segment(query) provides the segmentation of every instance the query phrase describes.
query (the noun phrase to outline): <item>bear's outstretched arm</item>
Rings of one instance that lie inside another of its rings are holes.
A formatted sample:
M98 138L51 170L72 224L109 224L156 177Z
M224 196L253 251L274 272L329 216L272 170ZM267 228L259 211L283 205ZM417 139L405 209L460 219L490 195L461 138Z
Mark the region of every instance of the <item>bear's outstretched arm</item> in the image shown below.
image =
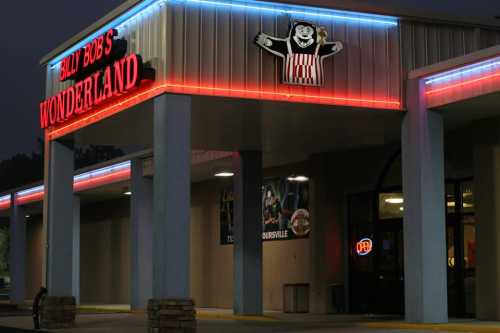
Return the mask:
M255 43L261 47L269 52L274 54L280 57L285 58L288 52L287 43L287 39L283 39L270 36L264 33L260 33L255 39Z
M327 42L323 44L325 45L320 46L320 48L318 54L320 56L326 57L331 56L339 52L343 49L343 45L342 42Z

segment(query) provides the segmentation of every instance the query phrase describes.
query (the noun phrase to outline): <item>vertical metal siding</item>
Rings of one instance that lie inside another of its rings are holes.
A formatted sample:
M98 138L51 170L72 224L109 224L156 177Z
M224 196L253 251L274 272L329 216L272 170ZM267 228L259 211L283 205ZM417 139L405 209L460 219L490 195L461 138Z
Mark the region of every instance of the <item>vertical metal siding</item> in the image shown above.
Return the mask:
M166 4L160 2L155 9L142 12L135 18L118 27L119 38L125 38L128 43L128 52L135 52L141 55L144 62L150 62L156 70L156 74L159 80L163 80L166 76L167 70L166 57L166 44L164 43L167 24L167 13ZM60 70L58 65L53 67L47 66L46 97L52 96L69 86L72 82L59 82L59 76Z
M403 67L405 75L412 70L442 61L461 56L485 48L495 45L500 44L500 31L456 25L427 23L412 21L401 21L401 35L402 49Z
M280 84L282 69L281 60L259 48L253 41L260 31L279 37L286 37L292 18L282 15L270 15L253 11L194 6L174 2L168 4L168 32L167 63L171 65L168 71L168 80L177 84L213 86L238 89L262 89L274 91L287 91L291 93L310 93L355 98L371 98L385 100L399 100L401 93L399 34L398 27L384 27L368 24L337 22L324 19L310 20L314 24L327 26L330 41L343 41L345 47L342 52L325 60L325 86L321 89L311 87L289 86Z

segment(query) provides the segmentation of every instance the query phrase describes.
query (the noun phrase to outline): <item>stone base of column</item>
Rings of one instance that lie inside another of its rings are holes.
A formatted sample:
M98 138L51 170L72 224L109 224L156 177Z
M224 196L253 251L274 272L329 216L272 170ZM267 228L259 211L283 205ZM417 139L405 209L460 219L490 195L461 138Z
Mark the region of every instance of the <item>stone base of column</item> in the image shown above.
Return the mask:
M71 328L75 326L76 310L76 301L75 297L63 297L47 296L42 299L40 310L40 326L44 329L54 329Z
M190 299L151 299L148 303L148 333L195 333L197 325L196 322L196 314L194 301Z

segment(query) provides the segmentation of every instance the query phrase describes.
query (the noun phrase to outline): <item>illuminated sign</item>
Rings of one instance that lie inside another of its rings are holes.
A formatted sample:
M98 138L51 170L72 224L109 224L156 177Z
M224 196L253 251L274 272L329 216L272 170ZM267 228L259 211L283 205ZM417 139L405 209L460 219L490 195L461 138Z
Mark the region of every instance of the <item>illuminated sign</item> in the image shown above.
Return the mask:
M256 38L256 43L261 47L267 51L282 59L282 79L283 83L293 85L316 86L322 86L324 83L324 59L341 51L343 48L342 42L327 42L328 34L325 27L321 27L304 21L293 22L287 38L278 38L270 36L264 33L260 33Z
M373 243L371 239L369 238L363 238L365 239L361 239L356 245L356 251L359 256L365 256L372 252L373 248Z
M144 66L141 56L134 53L125 56L127 45L126 40L115 40L114 38L117 34L117 30L111 29L105 34L94 39L83 48L78 50L61 60L60 81L73 79L76 83L40 103L40 125L43 129L67 122L72 119L131 91L138 87L145 80L154 80L154 71Z

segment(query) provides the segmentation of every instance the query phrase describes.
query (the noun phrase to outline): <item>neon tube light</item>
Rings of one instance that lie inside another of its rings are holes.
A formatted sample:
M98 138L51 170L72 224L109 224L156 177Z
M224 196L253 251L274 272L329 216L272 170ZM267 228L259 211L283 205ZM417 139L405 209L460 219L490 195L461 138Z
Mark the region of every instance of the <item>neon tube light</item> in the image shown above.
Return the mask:
M84 190L121 181L130 179L131 171L131 161L126 161L120 163L94 170L74 176L73 186L74 192L78 192ZM18 192L15 195L16 204L25 204L43 200L44 194L44 186L41 185ZM3 198L7 198L9 201L9 205L7 209L10 205L10 196L6 196L4 197L0 197L0 209L3 209Z
M388 16L368 14L314 7L264 2L251 0L239 1L205 0L145 0L138 4L84 38L49 61L49 65L54 66L58 64L61 60L68 56L111 28L121 28L118 26L126 24L148 10L158 8L163 4L169 2L183 3L204 6L212 6L221 8L247 10L252 10L277 15L287 15L337 20L356 23L371 24L376 24L386 26L397 26L398 22L397 18Z
M345 11L322 8L314 8L306 6L288 5L265 2L253 1L235 1L231 2L211 0L173 0L173 1L220 7L224 7L234 9L253 10L281 15L293 15L338 20L342 20L360 23L379 24L393 26L398 26L397 19L386 16L356 13Z
M333 105L366 106L387 109L399 110L401 106L401 102L397 100L389 100L361 98L353 98L337 96L313 95L284 92L279 92L260 90L238 89L203 86L199 85L179 84L166 82L152 87L111 105L105 107L100 110L86 116L78 119L64 126L45 131L49 140L57 138L99 120L103 119L119 112L163 93L187 93L195 95L210 94L214 96L226 97L255 98L274 101L280 101L297 102Z
M424 81L426 85L432 84L455 78L461 77L462 75L474 73L478 72L495 67L500 66L500 60L497 58L493 60L489 60L478 63L464 67L459 69L448 71L435 75L431 76Z
M10 195L5 195L0 197L0 210L2 210L9 209L11 205L11 195L9 194Z
M459 88L469 86L475 83L477 83L491 79L494 79L500 77L500 73L496 73L496 74L489 75L475 79L462 82L434 89L427 91L426 92L427 95L431 95L435 94L442 93L455 88Z
M75 192L81 191L85 189L93 188L98 186L129 179L131 172L131 161L127 161L120 163L91 171L78 175L74 177L74 183L73 187Z

